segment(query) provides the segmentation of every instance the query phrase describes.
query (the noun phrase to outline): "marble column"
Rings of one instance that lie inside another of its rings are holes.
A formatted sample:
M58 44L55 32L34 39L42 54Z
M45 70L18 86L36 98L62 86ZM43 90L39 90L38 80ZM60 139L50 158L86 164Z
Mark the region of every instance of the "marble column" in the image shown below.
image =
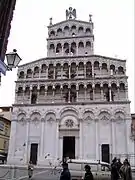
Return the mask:
M94 77L94 64L92 64L92 77Z
M17 119L13 119L11 122L11 126L10 139L9 143L8 156L7 163L10 164L11 163L12 164L14 160L15 151L16 143L16 133L17 123Z
M96 126L95 130L96 128L96 133L95 131L96 137L96 159L99 160L100 160L100 147L99 134L99 120L97 119L95 119Z
M86 78L86 64L84 64L84 78Z
M24 159L24 163L27 164L29 161L28 156L29 158L29 153L28 149L29 143L29 131L30 119L26 119L26 132L25 145Z
M53 69L54 69L53 75L53 79L55 79L56 72L56 68L55 65Z
M83 152L84 154L83 149L83 122L81 118L80 120L80 127L79 136L80 142L79 144L80 148L79 146L80 151L80 155L79 155L81 160L82 158L83 160Z
M76 76L78 79L78 64L76 67Z
M68 90L68 103L70 103L70 87Z
M59 146L59 119L57 119L56 122L56 141L55 139L56 143L55 152L55 157L58 158L59 158L59 148L58 150Z
M41 129L40 142L40 156L41 158L44 157L44 138L45 132L44 134L45 128L45 120L43 117L41 120Z
M116 149L116 136L115 123L115 119L112 119L111 121L112 135L112 155L115 156L117 154ZM113 157L112 156L112 158L113 158Z
M69 80L71 77L71 69L69 64Z
M46 79L48 79L48 71L49 67L47 65L46 72Z
M112 97L111 86L109 89L109 93L110 103L112 101Z

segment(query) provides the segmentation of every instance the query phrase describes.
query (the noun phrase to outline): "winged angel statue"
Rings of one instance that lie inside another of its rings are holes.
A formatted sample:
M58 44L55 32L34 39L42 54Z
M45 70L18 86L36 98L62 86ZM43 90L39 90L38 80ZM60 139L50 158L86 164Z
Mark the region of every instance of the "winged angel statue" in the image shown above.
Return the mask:
M66 10L66 19L72 19L72 18L76 19L76 9L74 9L71 7L69 7L69 10Z

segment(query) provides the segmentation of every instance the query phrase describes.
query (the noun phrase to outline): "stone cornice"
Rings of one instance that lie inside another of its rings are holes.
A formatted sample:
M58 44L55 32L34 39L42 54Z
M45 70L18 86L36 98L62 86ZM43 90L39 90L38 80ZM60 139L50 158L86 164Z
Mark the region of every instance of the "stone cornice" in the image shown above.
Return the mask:
M75 40L73 39L79 39L83 38L83 39L87 38L91 38L91 36L94 40L94 35L88 35L90 36L86 35L81 35L83 36L79 36L71 37L73 36L67 37L59 37L51 38L47 38L47 41L51 40L49 41L57 40L59 40L66 39L64 40L69 39Z
M85 24L90 25L88 26L93 25L93 24L94 23L85 21L73 19L69 19L67 20L66 20L56 23L52 25L48 26L48 28L53 28L53 27L61 25L65 23L69 23L72 22L76 23L80 23L83 24L81 23Z
M55 105L63 106L67 106L68 104L68 106L72 105L70 106L77 105L82 105L80 106L89 105L94 105L92 104L98 105L102 104L111 105L126 104L130 104L132 102L130 101L122 101L108 102L103 102L99 101L101 102L83 102L69 103L41 103L43 104L40 103L32 105L34 104L13 104L13 107L24 107L28 106L26 107L41 106L57 106Z
M37 63L44 60L46 61L49 60L54 60L54 61L58 59L61 59L59 60L64 59L62 60L67 59L73 59L84 58L82 59L86 58L85 59L92 57L93 58L94 57L107 59L116 61L125 62L127 61L125 60L119 59L117 58L109 57L101 55L89 55L85 56L68 56L54 57L47 57L36 60L25 64L19 66L19 68L32 64Z
M115 75L113 76L108 76L104 77L106 76L100 77L94 77L87 79L82 78L74 79L51 79L37 78L32 78L20 80L14 81L17 83L25 83L23 82L27 83L32 82L32 83L37 82L53 82L51 83L56 82L56 83L59 82L63 82L64 80L64 84L66 82L75 82L80 80L81 82L83 79L83 83L85 80L85 82L89 81L88 82L95 80L95 81L98 80L103 80L101 79L105 80L109 80L107 79L112 80L124 79L122 78L127 79L128 79L128 76L124 75L120 76Z

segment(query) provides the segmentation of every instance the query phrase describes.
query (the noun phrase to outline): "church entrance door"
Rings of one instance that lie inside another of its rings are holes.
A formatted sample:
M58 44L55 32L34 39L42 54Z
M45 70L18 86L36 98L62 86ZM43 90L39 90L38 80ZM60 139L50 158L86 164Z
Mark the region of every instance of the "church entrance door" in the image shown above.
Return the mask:
M64 158L69 157L71 159L75 159L75 136L64 136L63 139L63 159L66 159Z
M105 162L110 163L110 153L109 144L102 144L101 148L102 154L102 161Z
M30 162L31 160L33 164L36 165L37 163L37 158L38 148L38 144L34 143L32 144L31 145L30 158Z

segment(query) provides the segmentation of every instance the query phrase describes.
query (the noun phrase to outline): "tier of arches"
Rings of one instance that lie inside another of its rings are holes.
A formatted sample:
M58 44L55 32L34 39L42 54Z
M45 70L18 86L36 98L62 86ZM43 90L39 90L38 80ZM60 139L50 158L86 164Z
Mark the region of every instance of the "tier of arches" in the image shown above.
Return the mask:
M126 99L126 87L124 83L122 82L119 83L119 86L116 85L118 84L111 82L113 83L109 86L106 82L101 85L102 84L95 84L94 86L91 84L85 84L81 83L77 85L75 84L71 84L70 86L67 84L59 85L61 84L51 85L46 86L44 85L36 86L36 85L30 88L30 86L27 86L24 88L21 86L18 87L17 94L18 97L27 97L29 96L31 100L31 104L35 104L39 98L39 100L38 102L42 101L42 99L49 99L47 100L52 101L70 102L74 102L97 101L101 101L99 100L105 101L109 101L107 102L114 101L120 99Z
M78 77L78 78L80 77L84 78L87 77L87 78L98 75L114 75L116 74L121 75L125 74L124 69L122 66L120 66L116 68L115 65L111 64L112 65L107 65L107 63L99 63L99 61L95 61L93 65L89 60L85 65L84 62L80 62L77 64L74 62L70 63L72 64L66 63L65 62L62 66L60 63L57 63L54 67L54 64L50 64L47 66L46 64L42 64L39 68L39 66L36 66L32 69L28 69L24 72L25 71L21 71L19 74L19 79L39 77L45 77L49 79L56 79L60 78L64 79L64 78L68 79L68 78L70 79Z
M19 121L23 121L27 119L30 119L32 121L36 120L40 121L43 120L48 121L52 121L56 122L56 119L59 119L59 124L63 124L63 117L64 117L69 114L74 117L75 117L75 124L78 124L79 126L79 113L77 109L73 108L70 108L66 107L68 108L63 108L59 113L59 118L55 116L57 116L57 112L56 112L53 110L48 111L45 113L43 113L39 111L32 111L27 117L27 113L25 111L21 112L18 112L17 116L17 120ZM117 109L113 111L113 113L108 109L101 109L97 112L98 111L94 111L88 108L89 109L85 109L81 116L81 118L83 121L102 120L102 121L104 120L108 121L113 120L122 121L120 120L125 120L126 116L124 111L120 109ZM62 115L65 114L64 116Z
M72 25L70 28L67 24L65 27L56 29L56 30L51 29L49 33L49 36L50 38L55 37L69 35L75 36L76 35L83 35L81 34L86 35L91 35L92 33L92 29L89 27L85 27L81 26L77 27L76 25Z
M53 53L65 55L72 54L72 55L76 55L78 54L79 56L79 53L84 53L85 50L85 54L90 54L91 50L92 50L92 46L93 46L91 42L89 40L85 42L81 41L77 43L75 42L70 43L66 42L64 44L58 43L55 45L54 43L50 43L49 48L49 53Z

